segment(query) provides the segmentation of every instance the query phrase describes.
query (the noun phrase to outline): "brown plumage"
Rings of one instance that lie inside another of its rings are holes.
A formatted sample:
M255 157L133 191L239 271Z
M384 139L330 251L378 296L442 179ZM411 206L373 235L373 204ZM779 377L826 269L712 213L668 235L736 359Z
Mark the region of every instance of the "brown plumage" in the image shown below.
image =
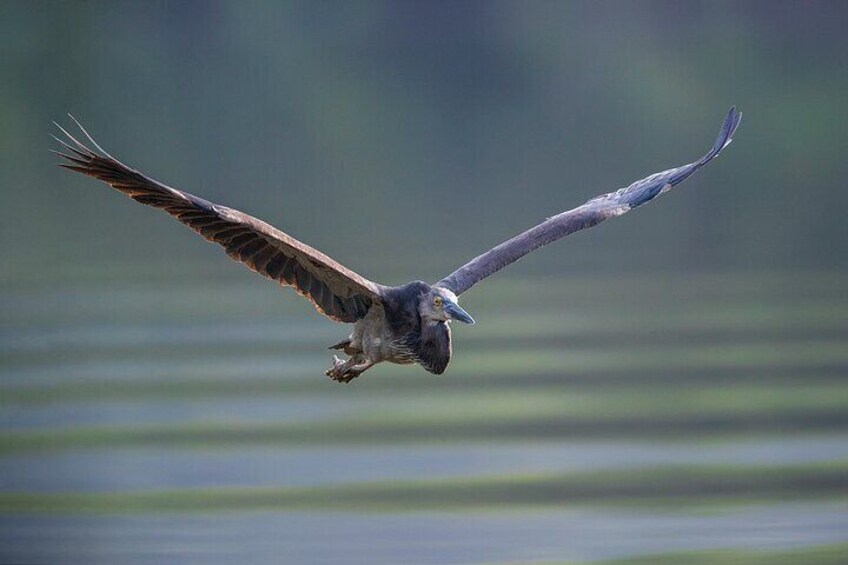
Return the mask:
M381 286L348 269L324 254L266 223L240 211L214 204L196 196L164 185L125 165L107 153L79 126L88 139L100 153L95 152L77 140L57 124L73 145L56 138L71 154L59 154L69 162L60 166L100 179L138 202L161 209L207 239L224 247L228 255L254 271L285 286L291 287L311 302L319 312L336 321L352 323L364 317L373 302L380 299Z

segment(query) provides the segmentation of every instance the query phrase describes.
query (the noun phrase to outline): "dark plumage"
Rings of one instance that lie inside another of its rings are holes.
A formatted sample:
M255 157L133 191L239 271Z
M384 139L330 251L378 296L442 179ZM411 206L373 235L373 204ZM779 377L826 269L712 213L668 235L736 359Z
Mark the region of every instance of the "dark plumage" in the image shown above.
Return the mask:
M397 287L388 287L372 282L311 247L262 221L243 213L164 185L125 165L108 154L77 124L94 149L89 148L56 124L69 141L57 139L67 152L59 153L66 161L60 166L100 179L137 201L163 210L208 240L221 245L229 256L269 279L293 288L312 303L318 311L334 321L355 324L350 337L330 348L342 350L351 357L346 362L334 357L334 364L326 373L336 381L348 382L375 364L384 361L402 364L417 363L432 373L441 374L447 367L451 357L451 334L449 325L452 319L474 324L473 320L457 303L457 297L480 281L538 248L579 230L593 226L609 218L621 215L653 199L684 180L713 159L730 143L742 115L732 107L711 150L696 162L655 174L617 191L596 197L579 207L552 217L475 258L432 286L420 281Z
M399 352L407 352L410 360L421 365L431 373L442 374L446 369L451 357L451 334L447 319L429 323L421 317L419 304L423 297L427 297L432 292L432 288L424 282L416 281L403 286L388 289L382 300L388 326L398 345Z

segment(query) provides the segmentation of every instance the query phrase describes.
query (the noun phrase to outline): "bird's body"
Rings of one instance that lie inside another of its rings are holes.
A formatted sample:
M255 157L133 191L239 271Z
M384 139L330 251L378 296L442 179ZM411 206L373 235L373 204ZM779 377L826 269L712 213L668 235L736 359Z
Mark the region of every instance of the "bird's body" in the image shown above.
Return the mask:
M441 318L422 307L421 302L428 302L433 293L444 293L444 289L435 289L420 280L403 286L387 288L380 303L373 305L364 318L356 322L349 338L330 348L341 349L351 358L347 361L335 360L333 367L327 373L339 380L349 380L373 365L384 361L399 364L417 363L432 373L441 374L446 369L451 357L451 342L450 319Z
M254 217L164 185L125 165L108 154L79 126L96 150L90 149L62 129L70 142L57 139L71 154L60 153L68 162L62 166L100 179L139 202L162 209L207 239L224 247L229 256L269 279L293 288L311 302L320 313L335 321L355 324L349 337L330 348L344 351L350 357L344 361L336 358L326 374L338 382L348 382L377 363L418 364L431 373L440 374L447 368L452 354L450 322L454 320L473 324L474 320L458 304L458 296L480 281L538 248L579 230L593 226L609 218L619 216L669 190L713 159L729 144L742 115L731 107L714 145L708 153L693 163L652 175L625 188L593 198L580 207L554 216L477 257L433 285L418 281L395 287L377 284L348 269L319 251Z

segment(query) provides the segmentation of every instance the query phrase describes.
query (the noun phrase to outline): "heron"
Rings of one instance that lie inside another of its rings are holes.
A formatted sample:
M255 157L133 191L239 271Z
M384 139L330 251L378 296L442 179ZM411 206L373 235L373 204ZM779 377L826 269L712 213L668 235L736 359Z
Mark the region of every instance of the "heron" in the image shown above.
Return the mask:
M321 252L257 218L163 184L124 164L102 149L77 120L70 116L90 145L80 141L54 122L65 139L53 136L62 146L56 152L63 160L59 166L99 179L138 202L161 209L208 240L222 246L228 255L261 275L295 291L311 302L319 313L336 322L354 325L349 335L328 349L344 352L346 360L333 355L332 364L324 373L336 382L347 383L378 363L418 364L431 373L443 374L452 357L451 321L474 324L476 320L458 304L458 297L486 278L535 250L577 231L592 227L607 219L620 216L652 200L683 181L715 158L731 142L742 116L734 106L727 113L715 143L705 155L692 163L653 174L624 188L592 198L582 205L551 217L474 258L445 277L432 284L417 280L401 286L382 285L365 278Z

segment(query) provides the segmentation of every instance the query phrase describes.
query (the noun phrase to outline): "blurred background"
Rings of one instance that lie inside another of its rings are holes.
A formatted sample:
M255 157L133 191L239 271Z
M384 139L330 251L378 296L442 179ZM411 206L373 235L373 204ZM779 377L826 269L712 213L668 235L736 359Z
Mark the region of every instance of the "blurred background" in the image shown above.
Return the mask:
M843 563L848 561L848 232L844 216L848 203L848 5L842 2L5 2L0 4L0 546L2 563L586 563ZM322 375L331 357L324 348L350 331L319 317L305 300L254 275L168 217L55 165L52 120L70 126L69 111L116 157L166 183L254 214L383 284L438 280L469 258L546 217L652 173L695 160L709 148L731 103L746 114L734 144L714 163L658 202L532 255L462 297L478 326L454 328L454 362L442 377L411 367L379 366L346 387Z

